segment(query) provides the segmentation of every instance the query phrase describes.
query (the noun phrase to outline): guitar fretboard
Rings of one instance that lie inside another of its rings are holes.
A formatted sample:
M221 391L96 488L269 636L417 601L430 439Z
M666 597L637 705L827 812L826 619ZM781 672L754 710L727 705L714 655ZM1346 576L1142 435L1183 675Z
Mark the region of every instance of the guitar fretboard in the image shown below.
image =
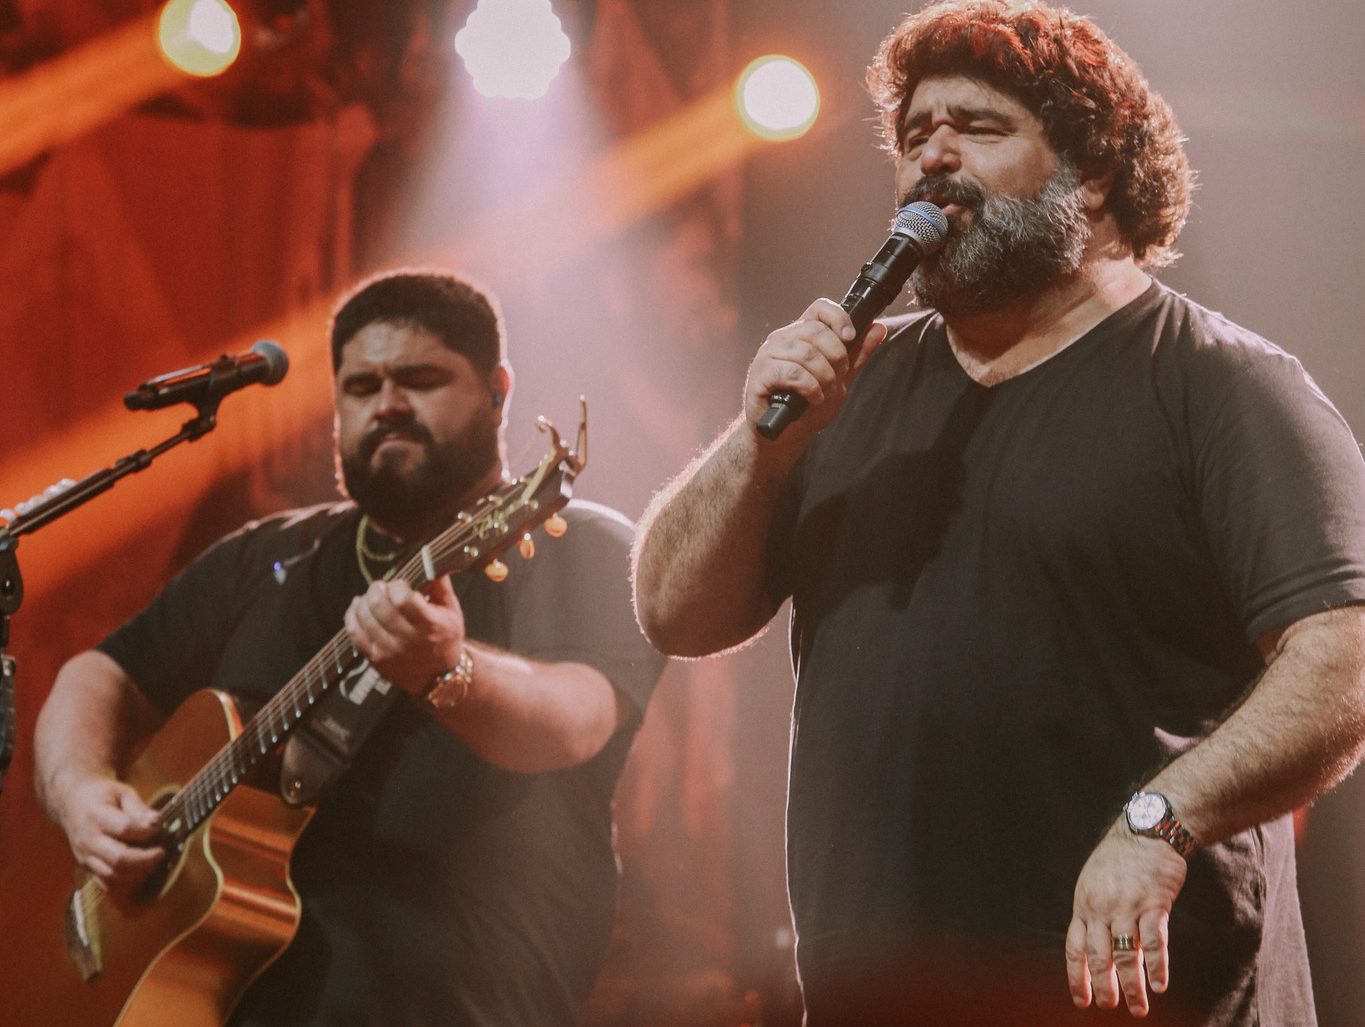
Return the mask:
M366 661L341 630L243 727L242 733L226 745L167 802L161 813L167 834L181 842L209 817L240 782L285 741L315 704ZM560 509L568 500L567 486L577 469L571 462L566 468L547 460L535 473L500 486L473 509L460 514L455 523L421 548L389 576L420 589L444 574L459 573L488 562L524 534Z

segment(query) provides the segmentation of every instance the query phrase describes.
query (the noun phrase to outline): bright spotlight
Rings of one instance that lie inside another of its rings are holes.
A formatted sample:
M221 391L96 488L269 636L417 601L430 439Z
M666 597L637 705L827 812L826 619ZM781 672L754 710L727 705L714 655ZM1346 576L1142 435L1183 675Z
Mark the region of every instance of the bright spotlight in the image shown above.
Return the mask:
M473 79L475 89L484 96L529 99L543 96L570 53L570 44L548 0L481 0L455 38L455 47Z
M162 53L176 67L190 75L207 77L219 74L228 68L240 53L241 33L237 18L231 7L223 0L170 0L163 9L158 22L158 40Z
M736 90L736 102L741 118L750 131L762 138L777 141L791 140L804 135L814 123L820 107L820 93L813 76L803 65L791 58L779 55L767 55L752 61L740 75Z

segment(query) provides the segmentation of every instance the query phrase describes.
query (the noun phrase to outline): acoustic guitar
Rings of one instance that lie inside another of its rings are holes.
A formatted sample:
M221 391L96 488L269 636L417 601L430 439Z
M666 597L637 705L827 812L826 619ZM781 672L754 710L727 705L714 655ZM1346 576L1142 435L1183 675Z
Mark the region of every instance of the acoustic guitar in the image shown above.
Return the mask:
M369 668L342 630L248 721L228 694L210 690L195 693L172 715L131 765L124 778L162 817L169 856L163 869L137 895L116 898L85 873L77 873L62 831L43 821L0 874L0 1022L11 1027L221 1027L247 987L290 943L300 919L300 902L289 876L289 857L314 810L290 805L260 780L266 767L323 696ZM552 448L531 473L500 486L419 550L392 575L419 589L441 576L477 568L506 573L496 557L543 523L550 535L563 533L558 511L570 500L572 481L586 463L586 404L575 453L567 449L555 428L542 417L537 424L552 437Z

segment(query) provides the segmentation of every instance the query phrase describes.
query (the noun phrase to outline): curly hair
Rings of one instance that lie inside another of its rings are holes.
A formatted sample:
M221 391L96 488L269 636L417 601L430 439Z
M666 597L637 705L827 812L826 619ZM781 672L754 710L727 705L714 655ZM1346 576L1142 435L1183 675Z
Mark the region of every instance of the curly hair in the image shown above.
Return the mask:
M375 322L419 327L436 334L447 348L464 356L478 372L488 374L505 359L502 318L492 297L464 278L440 270L406 269L379 274L362 281L338 303L331 321L330 336L333 370L340 367L342 348L362 329Z
M1194 178L1183 149L1183 137L1170 107L1148 84L1135 63L1088 18L1038 2L995 0L942 0L906 18L881 45L866 78L878 111L884 147L897 157L902 151L902 125L912 96L922 79L963 75L1016 98L1039 118L1051 147L1085 177L1115 176L1105 204L1141 266L1162 267L1179 257L1174 245L1188 213Z

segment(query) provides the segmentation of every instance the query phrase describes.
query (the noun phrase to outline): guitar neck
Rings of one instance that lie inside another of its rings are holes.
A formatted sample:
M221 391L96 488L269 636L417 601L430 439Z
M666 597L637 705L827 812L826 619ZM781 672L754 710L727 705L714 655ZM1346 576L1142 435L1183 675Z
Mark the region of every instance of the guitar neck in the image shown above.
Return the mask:
M367 662L342 630L335 635L245 726L240 734L220 750L161 810L166 833L181 841L207 819L236 786L285 741L318 701ZM476 508L461 513L450 527L428 542L389 576L419 590L439 577L481 567L568 503L570 482L580 466L561 453L549 456L533 474L507 483L482 500Z
M310 709L337 684L347 678L363 661L343 630L333 637L243 728L242 732L218 752L162 809L162 818L166 830L173 838L182 839L192 833L245 778L268 756L286 741Z

